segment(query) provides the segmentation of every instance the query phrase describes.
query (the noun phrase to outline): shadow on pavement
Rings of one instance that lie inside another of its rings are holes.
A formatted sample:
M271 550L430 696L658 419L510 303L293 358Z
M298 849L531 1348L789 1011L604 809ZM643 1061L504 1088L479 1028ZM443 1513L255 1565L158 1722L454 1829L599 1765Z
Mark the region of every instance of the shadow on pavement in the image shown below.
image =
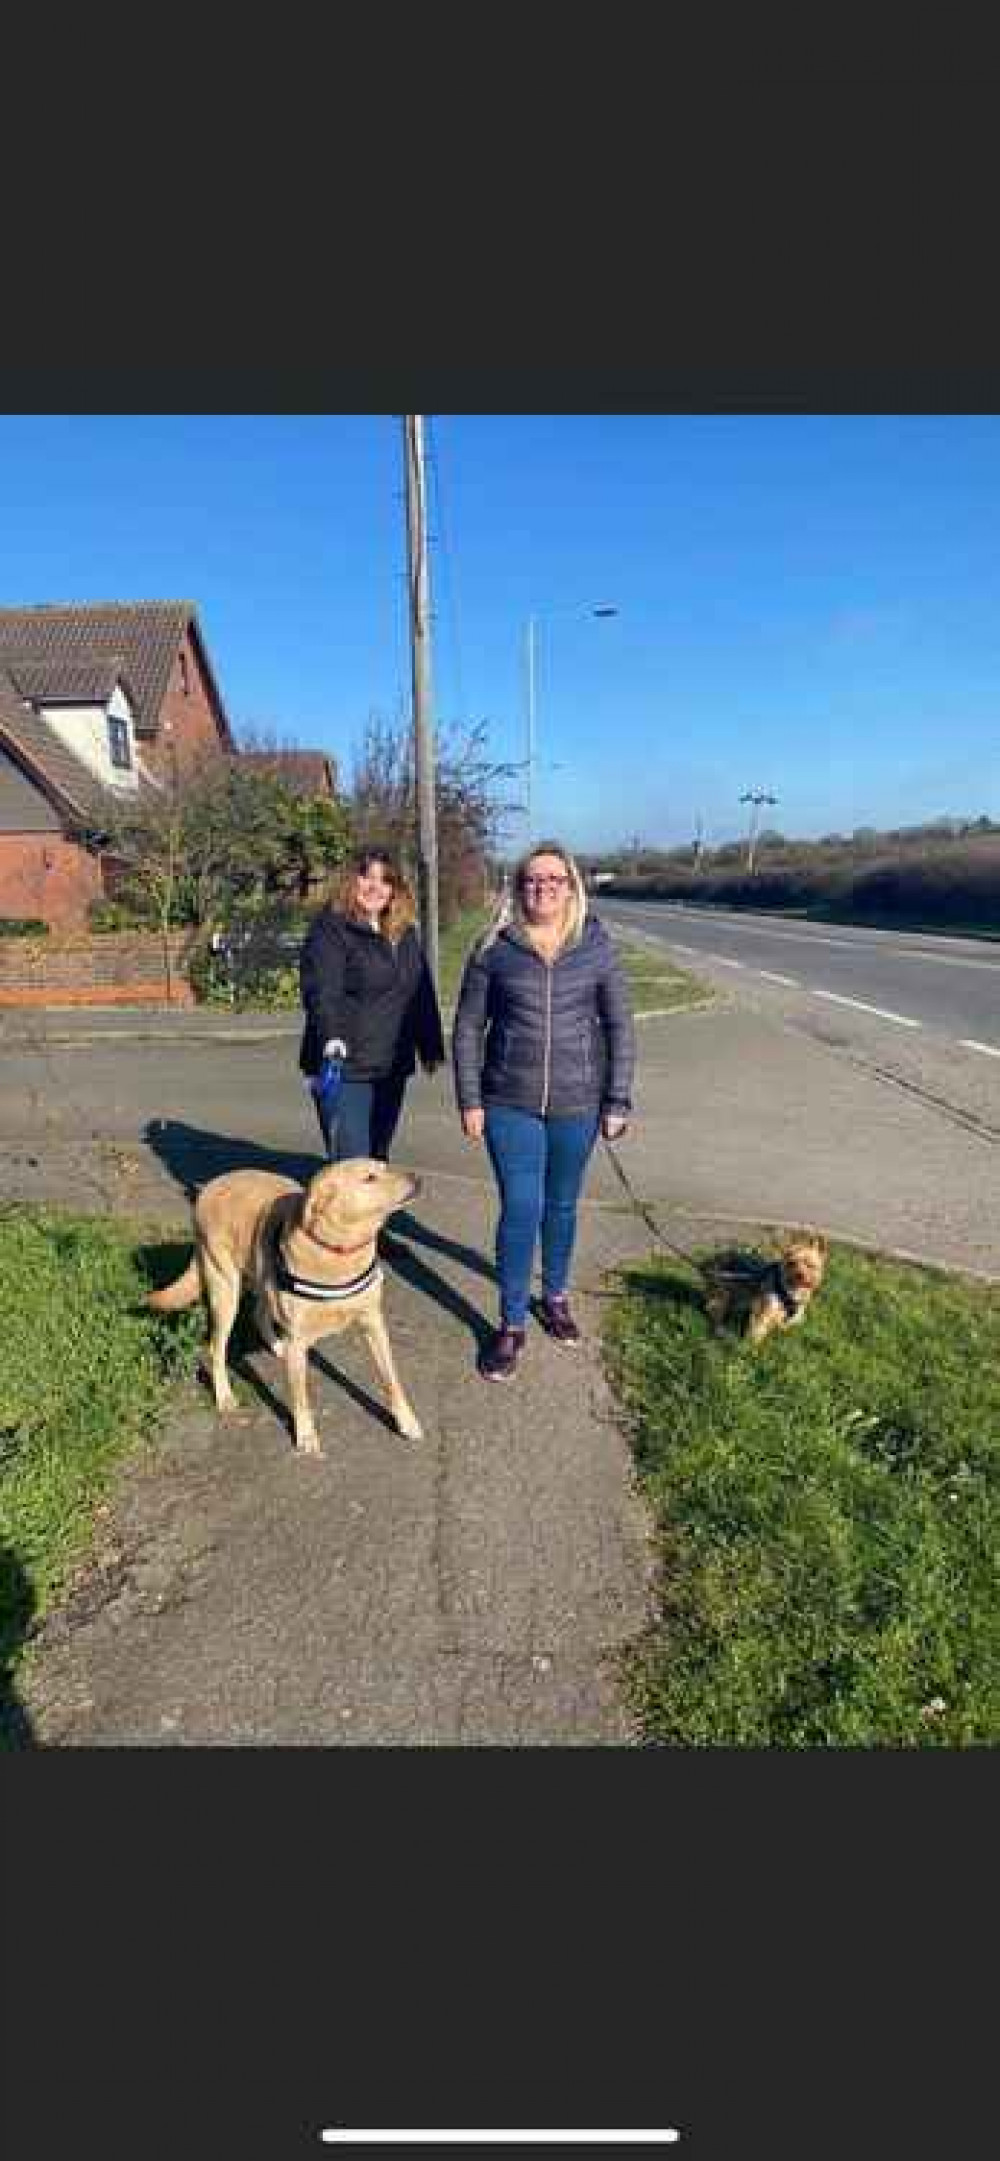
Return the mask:
M179 1120L150 1119L143 1131L143 1140L191 1201L210 1178L238 1169L268 1170L304 1183L320 1168L323 1159L318 1153L294 1152L268 1148L246 1138L207 1131Z
M396 1240L394 1218L393 1231L381 1243L382 1258L399 1278L425 1295L469 1329L480 1348L492 1337L495 1326L457 1290L407 1246ZM461 1256L467 1249L441 1241L449 1250ZM485 1267L478 1256L473 1256L481 1273L493 1275ZM415 1239L423 1235L421 1227L406 1233Z
M17 1652L30 1633L35 1610L35 1597L30 1581L16 1552L4 1542L0 1542L0 1752L24 1749L36 1745L32 1726L14 1685L14 1665Z
M436 1231L430 1229L404 1209L396 1213L391 1219L392 1234L405 1237L457 1261L471 1272L479 1275L492 1283L496 1283L496 1270L480 1251L451 1239Z

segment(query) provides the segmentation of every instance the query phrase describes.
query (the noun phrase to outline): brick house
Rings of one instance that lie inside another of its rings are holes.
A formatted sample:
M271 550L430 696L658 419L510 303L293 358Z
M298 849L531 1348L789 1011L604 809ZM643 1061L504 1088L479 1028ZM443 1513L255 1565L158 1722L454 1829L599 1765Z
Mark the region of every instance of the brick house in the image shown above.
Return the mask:
M88 905L106 890L101 850L101 800L162 782L172 770L213 751L236 750L194 605L188 601L0 607L0 916L35 916L58 928L85 923Z

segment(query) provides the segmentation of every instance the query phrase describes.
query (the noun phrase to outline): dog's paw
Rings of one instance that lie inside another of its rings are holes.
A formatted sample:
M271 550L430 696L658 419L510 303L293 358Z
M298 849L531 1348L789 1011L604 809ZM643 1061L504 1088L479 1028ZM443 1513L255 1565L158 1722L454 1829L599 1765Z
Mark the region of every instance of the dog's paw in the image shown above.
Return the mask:
M319 1434L314 1425L297 1429L295 1435L295 1447L298 1454L321 1457L323 1453Z
M402 1413L397 1410L394 1414L395 1422L398 1430L404 1437L415 1440L423 1439L423 1430L414 1413L410 1412Z

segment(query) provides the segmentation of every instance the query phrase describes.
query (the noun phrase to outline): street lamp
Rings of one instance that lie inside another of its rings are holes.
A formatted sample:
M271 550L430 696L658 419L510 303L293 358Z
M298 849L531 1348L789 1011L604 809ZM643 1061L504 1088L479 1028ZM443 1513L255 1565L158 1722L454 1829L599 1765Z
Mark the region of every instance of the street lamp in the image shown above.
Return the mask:
M527 747L526 770L526 815L527 845L531 844L533 821L533 783L535 763L536 683L536 647L538 616L534 614L528 617L527 628ZM559 608L545 610L546 618L557 612L578 612L599 619L618 616L619 610L616 604L601 604L576 607L573 603L565 609Z

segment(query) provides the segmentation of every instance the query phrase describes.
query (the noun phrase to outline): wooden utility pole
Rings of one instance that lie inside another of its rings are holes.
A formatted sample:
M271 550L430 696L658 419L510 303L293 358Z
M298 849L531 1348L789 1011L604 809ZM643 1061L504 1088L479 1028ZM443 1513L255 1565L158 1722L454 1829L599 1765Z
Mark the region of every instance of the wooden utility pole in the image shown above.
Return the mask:
M409 575L408 580L411 641L416 802L418 891L421 939L430 972L437 987L439 968L437 828L434 741L431 713L430 666L430 614L423 428L423 416L403 416Z
M740 802L748 802L752 805L748 843L747 868L749 875L753 876L755 864L755 851L757 824L757 815L761 805L775 805L778 800L776 796L760 789L746 791L740 798Z

